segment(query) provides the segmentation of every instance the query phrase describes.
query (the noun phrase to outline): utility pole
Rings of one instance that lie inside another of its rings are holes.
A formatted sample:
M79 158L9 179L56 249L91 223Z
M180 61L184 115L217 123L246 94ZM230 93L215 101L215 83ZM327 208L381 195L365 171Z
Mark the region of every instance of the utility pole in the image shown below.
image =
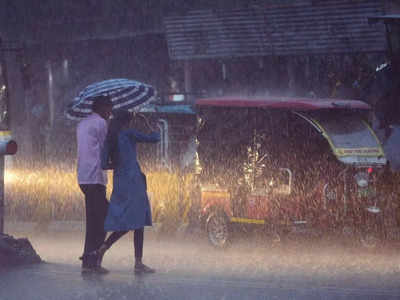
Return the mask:
M9 98L8 85L7 68L4 53L6 51L16 51L17 49L10 48L6 48L0 37L0 234L4 234L4 213L5 209L4 192L4 177L5 155L9 154L14 155L17 151L17 143L11 139L11 133L9 130Z
M4 100L5 107L8 107L8 90L7 73L4 56L3 43L1 39L0 40L0 96L0 100L2 105ZM0 234L4 234L4 213L5 209L4 192L4 156L1 156L0 159Z

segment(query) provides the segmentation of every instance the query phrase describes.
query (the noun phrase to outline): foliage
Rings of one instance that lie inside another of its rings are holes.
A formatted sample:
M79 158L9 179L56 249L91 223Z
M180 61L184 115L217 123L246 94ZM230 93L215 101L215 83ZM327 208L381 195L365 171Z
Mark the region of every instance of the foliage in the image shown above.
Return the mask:
M75 170L68 166L60 165L31 170L14 168L6 171L5 180L6 189L5 193L6 215L7 219L23 221L31 221L43 224L56 220L83 220L85 213L83 195L77 183ZM190 200L187 194L182 192L191 180L190 176L180 176L179 174L159 171L147 171L148 191L152 207L153 221L163 223L162 230L168 232L174 232L181 223L186 221ZM109 172L109 183L107 189L108 198L110 198L112 187L112 174Z

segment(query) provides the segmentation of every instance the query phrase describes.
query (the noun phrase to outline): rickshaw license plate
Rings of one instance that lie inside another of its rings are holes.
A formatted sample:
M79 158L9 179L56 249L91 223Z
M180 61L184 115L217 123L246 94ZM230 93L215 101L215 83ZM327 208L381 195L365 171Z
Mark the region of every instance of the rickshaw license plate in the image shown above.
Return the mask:
M365 189L358 189L358 196L361 197L371 197L375 196L375 191L373 189L367 188L363 188Z

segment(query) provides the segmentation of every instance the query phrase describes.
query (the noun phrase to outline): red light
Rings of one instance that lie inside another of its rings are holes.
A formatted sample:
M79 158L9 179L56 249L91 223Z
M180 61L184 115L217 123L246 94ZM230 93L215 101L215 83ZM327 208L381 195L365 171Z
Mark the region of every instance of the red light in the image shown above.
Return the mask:
M373 168L371 167L369 167L367 171L369 175L370 174L373 172Z

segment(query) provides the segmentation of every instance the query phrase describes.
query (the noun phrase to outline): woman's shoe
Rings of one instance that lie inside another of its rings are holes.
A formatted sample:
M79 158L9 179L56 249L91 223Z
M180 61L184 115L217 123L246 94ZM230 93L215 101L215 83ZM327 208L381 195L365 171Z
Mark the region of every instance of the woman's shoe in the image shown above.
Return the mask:
M104 268L100 266L97 266L95 269L96 274L104 275L109 273L109 270Z
M155 273L155 269L149 267L142 263L136 263L134 269L135 274L143 274L148 273L146 274Z
M97 274L104 275L109 273L110 272L106 269L100 266L95 266L97 267L82 267L81 274L84 275L88 275Z

